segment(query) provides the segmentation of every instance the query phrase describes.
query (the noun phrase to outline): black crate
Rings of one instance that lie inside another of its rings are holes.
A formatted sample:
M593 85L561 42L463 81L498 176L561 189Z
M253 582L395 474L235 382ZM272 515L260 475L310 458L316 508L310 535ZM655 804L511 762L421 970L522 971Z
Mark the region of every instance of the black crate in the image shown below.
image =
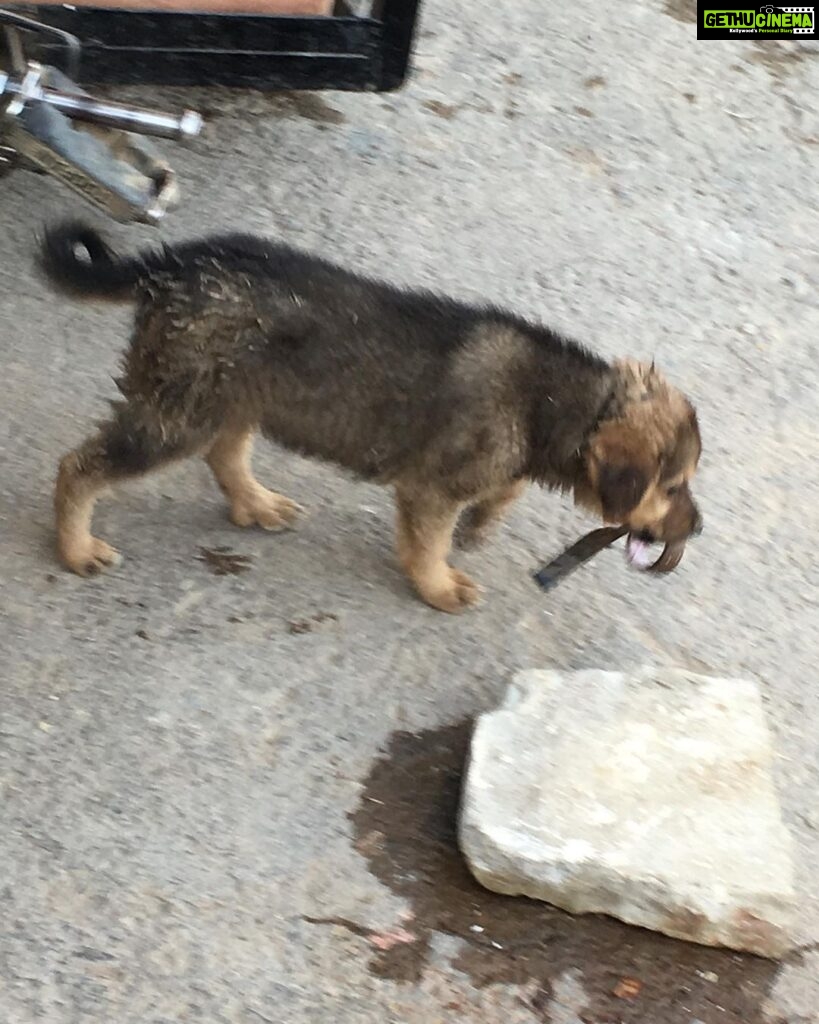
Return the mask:
M106 84L146 84L184 86L216 85L264 90L321 89L360 91L388 91L400 87L406 77L420 0L375 0L366 15L357 15L341 0L334 15L323 17L270 16L107 9L92 7L38 7L37 18L77 36L82 44L81 82L85 85ZM49 43L40 43L37 56L44 62L60 63L57 49Z

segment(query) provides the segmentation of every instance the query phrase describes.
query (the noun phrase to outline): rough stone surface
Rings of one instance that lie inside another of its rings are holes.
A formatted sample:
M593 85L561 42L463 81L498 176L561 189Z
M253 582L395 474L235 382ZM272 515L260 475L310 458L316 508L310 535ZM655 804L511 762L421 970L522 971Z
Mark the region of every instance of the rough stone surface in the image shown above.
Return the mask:
M491 890L540 898L574 913L601 912L675 937L778 957L790 948L789 932L794 906L791 839L783 824L771 774L772 752L758 687L748 680L712 678L683 671L643 669L636 673L527 671L516 676L500 709L482 716L475 730L461 816L460 842L474 875Z

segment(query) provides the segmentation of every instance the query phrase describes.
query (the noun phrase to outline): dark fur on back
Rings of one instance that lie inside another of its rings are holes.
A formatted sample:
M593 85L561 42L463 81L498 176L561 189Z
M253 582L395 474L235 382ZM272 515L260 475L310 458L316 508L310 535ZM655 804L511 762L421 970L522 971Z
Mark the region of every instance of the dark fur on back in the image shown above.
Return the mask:
M363 277L291 248L249 236L227 235L145 252L134 258L118 258L92 229L72 223L46 232L43 265L52 280L77 294L110 296L132 291L137 298L137 329L120 384L124 397L154 403L171 420L184 406L187 419L200 428L219 422L237 401L256 416L264 433L289 448L338 463L364 478L388 482L409 468L442 476L453 495L481 490L485 463L503 461L511 476L529 475L556 486L572 485L580 449L611 389L611 371L605 362L554 332L499 309L460 302L424 291L404 290Z

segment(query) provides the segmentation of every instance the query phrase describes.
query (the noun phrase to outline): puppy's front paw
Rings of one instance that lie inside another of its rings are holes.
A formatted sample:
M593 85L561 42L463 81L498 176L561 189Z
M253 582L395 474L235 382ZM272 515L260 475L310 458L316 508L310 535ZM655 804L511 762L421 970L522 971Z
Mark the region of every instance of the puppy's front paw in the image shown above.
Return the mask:
M261 488L234 500L231 507L231 518L235 525L243 527L258 525L267 530L276 531L292 528L303 510L299 505L287 498L274 492Z
M458 570L448 567L448 578L443 582L431 587L419 588L422 597L430 605L442 611L453 614L458 614L477 603L481 592L479 586L466 574Z
M66 567L81 576L86 577L96 575L108 568L119 565L122 560L121 555L112 547L103 540L88 535L88 537L69 543L61 543L60 548L60 556L63 563Z

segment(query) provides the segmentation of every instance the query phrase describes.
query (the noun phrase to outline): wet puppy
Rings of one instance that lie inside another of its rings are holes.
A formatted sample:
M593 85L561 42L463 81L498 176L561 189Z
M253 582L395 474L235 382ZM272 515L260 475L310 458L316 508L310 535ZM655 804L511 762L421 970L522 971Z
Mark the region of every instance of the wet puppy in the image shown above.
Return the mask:
M194 454L205 458L228 501L233 522L273 530L291 526L299 510L291 500L260 485L249 462L256 432L292 451L337 464L360 478L392 486L397 499L397 557L421 597L434 607L456 613L477 601L478 586L448 561L455 526L466 545L480 541L529 481L568 492L608 523L626 524L640 543L683 541L701 526L689 488L702 448L695 413L688 400L651 367L630 362L610 364L550 330L495 308L469 305L425 292L403 290L362 277L283 245L246 236L214 237L128 258L116 255L93 229L72 222L47 231L41 258L53 282L74 294L135 300L135 325L110 419L61 461L55 497L59 556L67 567L85 576L119 561L116 551L90 531L94 500L106 488Z

